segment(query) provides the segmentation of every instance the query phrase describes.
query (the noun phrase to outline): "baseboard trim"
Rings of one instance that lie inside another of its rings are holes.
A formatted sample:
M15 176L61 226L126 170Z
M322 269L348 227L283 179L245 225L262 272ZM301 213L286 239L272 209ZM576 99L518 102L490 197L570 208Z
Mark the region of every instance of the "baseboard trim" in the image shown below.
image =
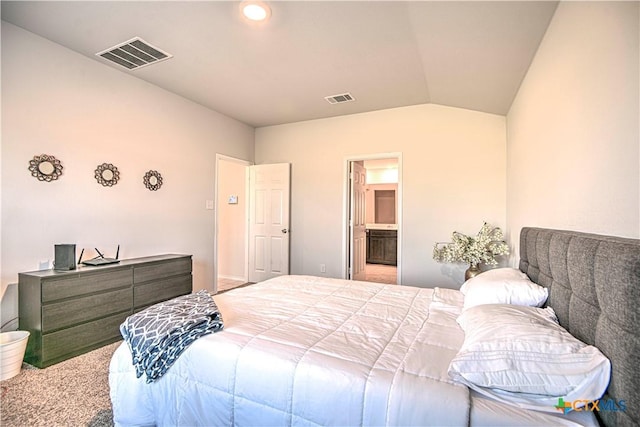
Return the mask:
M248 281L246 277L238 276L219 275L218 274L218 279L222 279L238 281L242 281L243 283Z

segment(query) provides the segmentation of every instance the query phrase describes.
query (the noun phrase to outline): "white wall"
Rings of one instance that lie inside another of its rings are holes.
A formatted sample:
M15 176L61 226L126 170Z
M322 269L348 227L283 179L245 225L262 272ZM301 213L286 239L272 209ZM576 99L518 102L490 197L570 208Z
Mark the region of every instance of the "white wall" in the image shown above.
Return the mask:
M18 272L38 269L40 261L52 261L54 243L72 243L91 252L95 246L113 256L117 244L121 245L120 256L126 258L164 253L184 253L194 255L194 289L213 289L214 259L214 211L205 209L205 200L214 200L215 154L219 153L253 161L255 131L250 127L11 25L2 21L2 287L17 281ZM44 153L53 155L62 160L64 168L62 177L53 183L39 182L27 170L29 159ZM121 171L121 181L110 188L100 186L94 178L94 168L104 162L113 163ZM165 182L158 192L148 191L142 184L143 174L150 169L159 170Z
M508 145L508 167L507 222L513 244L517 241L520 228L524 225L576 230L631 237L640 237L640 200L639 75L639 2L561 2L507 117Z
M403 152L403 284L457 286L465 266L438 265L430 259L433 242L448 240L452 230L475 234L484 219L506 229L515 253L519 230L524 225L572 229L634 237L640 237L639 21L638 2L562 2L558 9L506 120L499 116L435 105L423 105L257 129L254 155L258 163L292 162L292 273L319 274L319 264L326 264L328 276L342 276L344 158L377 153ZM112 252L121 243L123 258L173 251L194 254L194 288L211 288L213 281L213 212L204 208L205 200L214 198L215 152L252 161L254 129L6 23L2 21L2 86L1 207L2 213L1 286L17 281L17 272L38 269L40 261L52 261L54 243L73 242L88 249L95 246ZM40 183L27 172L28 160L43 152L63 159L64 173L59 182ZM93 169L102 162L113 162L122 172L121 182L113 188L102 188L93 178ZM162 190L153 193L141 186L142 175L151 168L160 171L165 179Z
M220 159L218 163L218 247L218 278L224 278L238 280L247 280L247 265L246 254L248 242L247 229L247 214L246 173L247 165L231 160ZM237 204L229 204L229 196L237 196Z
M319 264L326 264L328 277L342 277L344 177L344 164L347 157L378 153L403 152L403 201L402 285L458 287L463 279L464 266L435 263L432 259L433 242L447 240L453 230L476 234L484 220L505 227L506 195L506 160L505 117L435 105L414 106L340 117L256 129L256 163L291 162L292 167L291 252L291 271L295 274L320 274Z

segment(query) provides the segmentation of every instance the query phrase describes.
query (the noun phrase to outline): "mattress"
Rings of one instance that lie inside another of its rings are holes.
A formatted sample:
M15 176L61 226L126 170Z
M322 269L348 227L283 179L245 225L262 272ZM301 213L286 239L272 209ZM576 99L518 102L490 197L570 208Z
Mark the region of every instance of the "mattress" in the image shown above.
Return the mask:
M304 276L284 276L213 297L226 324L223 331L200 338L189 347L163 377L150 384L136 378L128 347L123 343L115 353L110 366L110 391L116 425L278 425L491 425L502 419L512 425L520 420L527 425L553 423L571 425L574 420L561 414L557 416L512 408L471 394L467 387L453 382L447 375L448 365L462 344L465 335L455 321L463 304L463 295L457 290L438 288L429 289ZM589 425L590 418L584 416L577 423Z

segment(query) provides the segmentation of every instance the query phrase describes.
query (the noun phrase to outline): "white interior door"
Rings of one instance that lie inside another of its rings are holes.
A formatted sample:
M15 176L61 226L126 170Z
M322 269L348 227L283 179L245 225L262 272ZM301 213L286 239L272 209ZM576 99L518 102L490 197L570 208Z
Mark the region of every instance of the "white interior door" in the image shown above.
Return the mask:
M249 189L250 193L249 226L249 282L259 282L276 276L289 274L289 268L290 172L290 163L280 164L257 165L249 167Z
M366 170L363 165L355 162L351 162L350 181L350 191L351 197L349 226L350 224L350 278L353 280L365 280L366 254L366 235L365 212L365 200Z

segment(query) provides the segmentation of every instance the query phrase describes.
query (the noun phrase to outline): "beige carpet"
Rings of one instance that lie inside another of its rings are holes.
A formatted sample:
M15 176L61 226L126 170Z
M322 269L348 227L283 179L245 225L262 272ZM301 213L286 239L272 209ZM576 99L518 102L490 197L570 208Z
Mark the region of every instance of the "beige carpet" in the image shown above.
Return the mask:
M0 410L1 414L0 423L3 427L44 426L81 426L102 427L113 426L112 411L109 395L108 378L108 368L111 357L120 342L118 342L43 369L37 369L24 364L21 373L10 379L0 382L1 391Z

